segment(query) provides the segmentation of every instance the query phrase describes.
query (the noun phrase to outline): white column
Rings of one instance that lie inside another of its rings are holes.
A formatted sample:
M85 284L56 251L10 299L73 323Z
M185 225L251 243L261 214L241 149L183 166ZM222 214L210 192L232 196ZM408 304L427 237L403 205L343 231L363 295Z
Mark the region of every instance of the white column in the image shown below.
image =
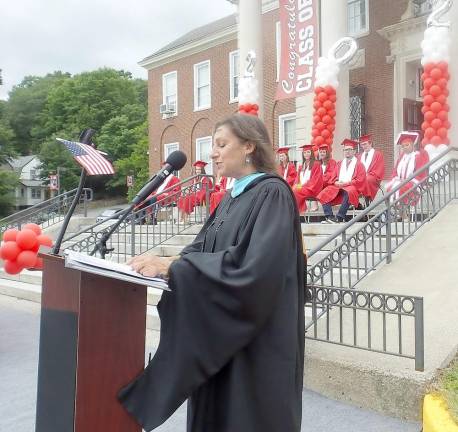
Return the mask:
M450 107L449 119L452 125L449 134L451 145L458 146L458 43L456 43L458 36L458 0L454 0L452 7L447 15L447 21L451 21L451 38L452 42L450 46L450 61L449 65L450 75L451 76L449 86L450 94L448 99Z
M239 18L238 41L240 57L240 62L241 76L243 76L246 65L246 58L249 51L254 50L256 54L255 76L259 84L259 117L263 119L263 47L262 24L262 0L239 0L238 4Z
M322 55L327 55L328 50L337 40L348 35L347 28L347 0L321 0L321 11L320 22L321 28L320 37L321 51ZM336 128L334 133L333 154L333 158L340 159L343 155L340 144L344 138L350 137L350 122L349 118L350 114L349 101L349 75L348 66L342 66L339 76L339 87L337 91L336 116Z

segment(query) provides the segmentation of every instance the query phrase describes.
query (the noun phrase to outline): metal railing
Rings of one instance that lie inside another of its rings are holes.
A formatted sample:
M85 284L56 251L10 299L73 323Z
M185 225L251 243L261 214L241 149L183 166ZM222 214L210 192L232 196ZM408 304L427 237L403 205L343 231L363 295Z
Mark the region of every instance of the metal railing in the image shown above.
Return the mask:
M415 360L415 370L424 371L424 334L423 311L423 298L419 297L394 294L315 286L307 287L311 299L312 313L312 321L306 328L306 338L310 339L369 351L401 357ZM319 320L319 315L323 315L323 311L325 316Z
M452 151L456 151L456 148L451 147L417 171L390 192L371 204L368 208L358 214L333 234L309 252L308 258L307 283L311 285L346 288L352 288L383 261L390 263L394 252L422 226L431 219L452 200L457 199L458 177L458 158L451 158L447 160L412 187L405 187L408 183L421 173L427 173L430 168L435 166Z
M44 228L54 225L62 221L70 207L77 190L76 188L72 190L59 195L28 208L15 213L0 220L0 235L8 229L15 228L19 229L24 225L28 223L35 223ZM78 210L83 212L84 216L87 216L87 202L92 201L93 196L92 189L85 188L81 197Z
M167 194L167 196L157 201L144 204L130 215L118 228L107 242L107 247L113 251L106 258L118 262L124 262L130 257L144 253L158 247L179 234L185 234L192 226L204 223L209 213L210 194L213 190L207 182L203 182L204 178L211 179L214 185L214 176L206 175L196 175L166 189L158 195ZM90 254L93 250L97 243L110 228L114 220L104 220L90 226L74 234L67 236L63 241L62 249L67 249ZM185 246L186 241L177 245ZM166 251L162 251L164 255L168 255ZM122 212L112 217L118 217ZM189 234L195 235L196 231ZM195 198L199 195L200 199Z

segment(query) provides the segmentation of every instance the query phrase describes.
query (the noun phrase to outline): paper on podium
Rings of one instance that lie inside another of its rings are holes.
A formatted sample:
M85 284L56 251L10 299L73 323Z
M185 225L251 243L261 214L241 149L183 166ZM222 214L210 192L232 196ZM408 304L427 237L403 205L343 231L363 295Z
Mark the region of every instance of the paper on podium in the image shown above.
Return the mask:
M69 250L64 250L65 263L65 267L80 270L99 275L147 286L164 290L171 291L167 283L163 278L149 277L145 276L137 272L127 265L110 261Z

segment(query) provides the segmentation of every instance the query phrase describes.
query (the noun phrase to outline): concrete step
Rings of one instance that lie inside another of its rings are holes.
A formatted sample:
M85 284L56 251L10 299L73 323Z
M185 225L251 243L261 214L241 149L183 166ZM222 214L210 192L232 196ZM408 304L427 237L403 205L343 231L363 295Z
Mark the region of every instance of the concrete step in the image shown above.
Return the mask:
M18 281L9 279L0 278L0 294L25 300L32 301L37 303L41 303L41 285L37 285Z
M34 284L41 286L42 280L42 271L34 271L24 270L20 273L15 275L11 275L5 272L4 272L3 268L0 268L0 279L11 280L25 283Z
M185 246L190 243L194 240L195 236L194 234L177 234L172 237L171 238L169 233L153 233L149 234L134 234L134 240L135 244L140 245L149 245L154 244L164 243L168 245L178 245ZM122 234L116 234L111 237L112 244L120 243L124 243L130 245L132 242L132 236L130 235L126 236Z

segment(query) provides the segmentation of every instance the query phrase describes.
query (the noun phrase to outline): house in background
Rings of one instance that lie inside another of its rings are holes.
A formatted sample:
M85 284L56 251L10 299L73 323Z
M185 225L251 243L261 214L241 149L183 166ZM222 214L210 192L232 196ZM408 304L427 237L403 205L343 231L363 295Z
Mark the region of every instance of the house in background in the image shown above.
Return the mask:
M19 179L19 184L16 188L15 193L15 206L17 210L20 210L37 204L47 199L48 186L39 178L39 174L41 162L36 155L31 155L27 156L22 156L15 159L10 159L6 165L6 169L8 167L18 175Z

